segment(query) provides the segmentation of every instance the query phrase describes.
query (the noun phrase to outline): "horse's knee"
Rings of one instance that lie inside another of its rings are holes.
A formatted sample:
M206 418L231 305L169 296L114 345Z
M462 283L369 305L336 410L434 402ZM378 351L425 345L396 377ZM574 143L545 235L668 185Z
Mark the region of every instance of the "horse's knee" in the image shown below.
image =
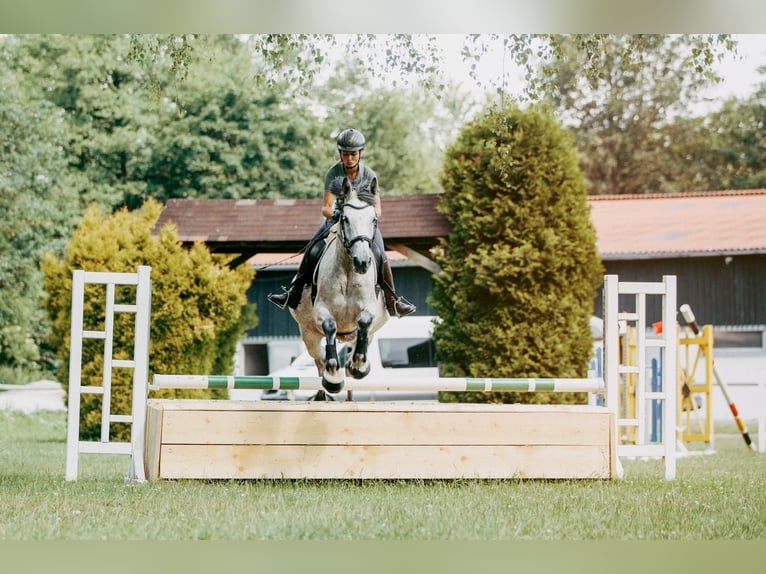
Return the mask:
M329 342L334 339L337 332L337 324L333 318L329 317L322 321L322 329L325 335Z
M373 319L373 315L368 309L364 309L360 314L358 321L358 326L360 330L367 331L372 323Z

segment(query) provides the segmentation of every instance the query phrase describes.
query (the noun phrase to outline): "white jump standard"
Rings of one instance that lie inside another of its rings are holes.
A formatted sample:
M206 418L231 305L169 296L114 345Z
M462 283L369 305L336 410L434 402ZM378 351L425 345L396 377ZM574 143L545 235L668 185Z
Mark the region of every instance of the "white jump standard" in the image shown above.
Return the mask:
M675 328L664 328L662 338L645 339L646 295L661 296L664 325L675 325L675 276L665 276L662 283L620 283L614 274L604 277L604 377L571 379L517 378L437 378L424 382L394 382L373 378L346 380L347 390L397 390L590 392L603 397L603 405L529 405L378 402L290 402L148 399L150 391L162 388L321 390L321 377L282 377L155 374L149 385L148 354L150 292L149 267L140 267L137 274L87 273L75 270L73 291L66 480L76 480L79 453L114 453L131 455L128 477L139 482L147 479L372 478L526 478L607 479L623 476L619 457L663 457L666 479L675 477L675 437L676 391L674 379L660 391L637 396L640 411L637 419L619 418L618 385L625 373L641 373L645 368L620 364L618 322L636 322L640 348L663 347L663 373L675 373ZM641 427L642 403L655 400L663 401L663 443L656 444L619 444L620 429L626 426ZM110 312L136 311L134 359L115 366L111 360ZM82 331L84 285L89 282L107 284L107 327L102 335ZM104 393L101 441L80 441L77 435L81 392ZM101 387L81 386L82 338L105 339L105 371ZM131 416L109 414L109 395L112 366L134 368ZM109 306L115 284L136 284L136 306ZM109 442L109 422L131 423L131 443ZM636 313L618 313L618 296L636 296Z

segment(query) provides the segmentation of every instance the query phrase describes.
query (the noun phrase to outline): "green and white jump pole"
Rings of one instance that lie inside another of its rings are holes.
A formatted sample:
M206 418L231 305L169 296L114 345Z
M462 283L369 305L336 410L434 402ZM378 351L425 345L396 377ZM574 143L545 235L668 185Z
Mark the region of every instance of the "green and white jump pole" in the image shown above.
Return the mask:
M600 392L605 388L603 379L595 378L452 378L439 377L419 379L415 378L407 381L392 381L371 376L363 379L347 379L344 383L344 390L359 391L421 391L426 390L449 391L507 391L530 392ZM158 375L153 376L153 384L149 390L168 388L179 389L215 389L282 390L322 390L321 378L317 376L308 377L236 376L191 375Z

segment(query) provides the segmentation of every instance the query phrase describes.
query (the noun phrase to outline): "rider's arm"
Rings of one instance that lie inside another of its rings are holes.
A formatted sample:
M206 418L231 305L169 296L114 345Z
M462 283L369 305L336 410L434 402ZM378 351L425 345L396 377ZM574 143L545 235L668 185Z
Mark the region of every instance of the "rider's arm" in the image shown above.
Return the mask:
M381 197L379 193L377 193L375 199L375 207L374 205L376 215L379 219L382 213L381 201Z
M333 213L335 206L335 195L329 191L325 191L323 198L323 205L321 210L322 214L326 219L330 219L333 215Z

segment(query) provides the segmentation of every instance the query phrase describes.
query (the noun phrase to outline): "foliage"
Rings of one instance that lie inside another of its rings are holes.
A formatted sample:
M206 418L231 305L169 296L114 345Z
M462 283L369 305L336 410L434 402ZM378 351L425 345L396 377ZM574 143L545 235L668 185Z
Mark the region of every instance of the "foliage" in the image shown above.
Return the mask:
M709 183L710 189L757 189L766 187L766 135L763 130L766 123L766 81L754 95L744 100L732 99L725 102L721 109L711 115L706 122L709 132L708 145L705 149L705 166L709 168L706 173Z
M8 42L9 64L23 76L35 95L58 109L62 120L61 126L66 143L63 149L68 161L68 173L78 176L73 185L78 197L79 216L88 204L96 203L109 210L122 204L125 196L143 195L145 163L157 127L156 104L145 88L147 70L126 61L127 39L121 36L103 35L33 35L17 37Z
M579 37L563 37L557 40L556 60L544 63L542 72L553 86L547 97L565 123L570 126L575 136L590 194L635 194L696 191L702 183L699 164L687 158L698 157L699 147L707 143L695 120L690 120L692 106L701 99L702 90L713 83L709 66L712 60L704 59L705 66L693 64L700 57L699 36L679 35L610 35L601 39L595 52L583 51ZM639 40L642 51L636 53L633 48ZM599 72L588 74L588 69L595 66Z
M155 146L149 159L146 172L147 194L161 200L177 197L234 198L252 198L303 197L315 195L321 188L321 180L325 166L321 159L320 123L315 116L304 111L308 103L292 99L288 86L254 88L254 78L260 75L262 69L252 61L246 44L229 35L200 38L206 49L207 58L198 58L188 63L188 79L176 87L173 100L162 109Z
M266 65L257 80L268 85L279 85L286 80L290 85L302 87L305 95L333 53L343 53L351 66L360 69L369 77L396 86L417 83L440 97L447 88L443 75L444 60L433 34L300 34L260 34L246 37L254 56ZM491 50L499 44L503 54L522 70L525 80L524 94L531 100L538 100L556 85L551 81L551 67L566 54L567 45L574 46L582 65L582 76L590 81L602 77L602 59L612 35L606 34L465 34L462 52L464 60L474 62L472 78L480 85L476 64ZM163 59L175 77L185 79L188 73L188 64L194 57L201 35L186 34L182 35L130 35L130 60L153 63ZM688 35L689 52L683 65L715 80L712 64L722 58L722 52L735 50L735 43L728 34L708 35ZM648 35L636 34L628 37L623 56L636 68L645 62L650 43ZM505 69L501 77L489 80L489 86L500 92L508 92Z
M679 36L673 35L662 36L642 34L625 35L601 34L512 34L508 35L488 34L473 34L466 37L463 49L463 59L477 62L489 51L499 43L503 54L521 70L525 81L522 92L524 97L532 101L540 100L560 89L559 70L562 64L569 62L576 67L577 80L594 88L612 78L607 61L617 56L625 73L635 73L645 66L652 66L656 50L657 39L662 38L683 48L677 53L678 70L685 77L702 78L707 81L718 81L712 65L727 52L735 51L736 44L729 34L699 34ZM509 88L505 75L498 80L491 80L491 84L501 93L508 92ZM619 53L613 52L616 43L620 45ZM474 79L479 82L474 65Z
M74 36L28 36L12 43L14 66L37 87L38 93L62 111L69 140L65 148L71 171L82 175L79 191L82 207L95 201L106 209L139 207L148 196L163 201L170 198L306 197L320 187L322 168L315 152L319 141L319 121L310 114L296 113L306 105L292 100L284 84L254 89L254 78L261 74L246 45L233 36L203 36L195 39L196 52L189 45L173 58L185 57L182 80L169 56L137 61L126 57L129 41L125 36Z
M271 87L296 86L305 96L333 51L342 51L356 67L361 67L370 77L388 80L393 75L393 84L409 82L411 76L416 76L428 90L439 90L444 87L439 81L440 55L434 44L433 36L402 34L360 34L346 35L302 34L268 34L250 35L246 39L254 58L263 62L265 67L256 78L257 84ZM156 62L164 60L175 77L185 79L188 75L189 62L193 59L203 36L193 34L173 35L142 35L130 36L130 59L139 62Z
M705 180L707 155L698 153L700 130L684 131L691 124L672 122L688 109L701 88L717 80L712 65L736 45L729 35L509 34L471 34L464 37L463 58L477 62L498 44L508 62L500 77L489 81L505 101L509 96L508 71L515 65L525 77L521 98L529 100L551 99L575 132L590 193L636 193L697 190ZM434 36L398 34L375 35L266 34L247 37L247 45L259 67L254 77L258 86L275 87L301 101L314 102L327 108L324 138L352 124L370 135L369 161L379 173L388 194L434 192L442 148L433 145L446 131L433 129L438 110L453 110L453 126L468 116L453 105L455 95L443 77L443 60ZM140 61L155 63L162 60L182 78L192 78L191 68L198 52L206 52L205 36L131 36L132 53ZM330 55L341 50L345 55L333 87L326 91L314 85ZM292 188L278 185L269 193L291 194ZM396 89L369 89L374 82L382 82ZM216 157L203 153L194 157L198 162ZM400 90L414 79L418 89ZM274 162L261 162L260 167L269 167ZM443 100L451 101L445 106L435 105ZM324 157L319 149L314 158Z
M525 111L517 107L491 109L486 115L465 126L457 141L448 149L443 178L444 195L438 206L452 224L452 233L437 260L443 271L435 279L430 302L442 319L433 332L442 371L445 376L498 377L584 377L592 350L589 321L594 293L601 280L602 269L596 248L595 232L589 217L585 185L571 139L546 108L535 106ZM527 400L528 394L511 394L504 399L519 402ZM532 395L532 400L549 401L550 395Z
M252 271L246 265L230 271L225 261L214 258L201 243L187 250L181 245L172 226L164 226L155 237L151 232L161 210L161 204L151 200L138 211L121 210L106 217L94 206L89 208L68 245L65 257L61 259L49 254L44 260L45 288L48 294L47 310L53 324L51 342L61 359L60 380L67 381L67 368L70 338L72 271L79 268L88 271L135 272L139 264L152 266L152 300L150 338L150 372L171 372L195 374L226 374L231 372L236 342L241 333L255 325L253 310L246 302L245 293L252 280ZM83 344L82 385L101 386L103 365L103 341L86 339ZM104 326L104 287L96 285L87 287L83 326L87 330L102 330ZM115 316L114 358L132 359L134 335L132 314L120 313ZM131 374L127 369L114 369L113 374L112 412L122 414L130 412ZM82 397L81 433L83 437L96 438L100 424L100 397L89 394ZM209 396L207 391L162 390L156 396L196 397ZM116 293L117 303L135 303L135 288L125 288ZM115 437L126 438L127 429L116 424L113 428Z
M449 96L439 100L420 89L412 87L406 88L374 87L361 68L343 62L325 84L314 92L325 105L324 133L336 134L348 127L358 128L366 135L367 145L364 161L368 162L378 175L386 195L409 195L435 192L439 189L438 177L444 150L455 126L463 122L470 104L464 96L452 90ZM336 154L331 161L337 161Z
M49 364L51 357L44 343L47 326L42 307L42 279L39 269L39 262L45 250L60 250L74 225L78 214L77 199L71 188L72 177L66 171L66 160L61 150L66 143L66 134L62 127L62 119L56 108L34 94L23 77L6 66L8 53L0 49L0 302L0 383L24 383L40 375L40 367Z

